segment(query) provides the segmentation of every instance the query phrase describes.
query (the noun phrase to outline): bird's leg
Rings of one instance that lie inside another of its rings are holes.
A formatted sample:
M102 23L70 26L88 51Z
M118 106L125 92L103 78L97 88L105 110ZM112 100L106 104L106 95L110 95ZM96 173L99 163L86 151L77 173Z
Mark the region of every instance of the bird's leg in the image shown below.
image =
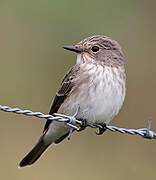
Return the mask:
M106 125L107 124L97 124L96 126L99 130L100 131L96 132L97 135L101 135L107 130Z
M85 119L81 120L83 119L78 119L83 123L80 125L80 129L79 127L78 132L84 130L87 126L87 121Z

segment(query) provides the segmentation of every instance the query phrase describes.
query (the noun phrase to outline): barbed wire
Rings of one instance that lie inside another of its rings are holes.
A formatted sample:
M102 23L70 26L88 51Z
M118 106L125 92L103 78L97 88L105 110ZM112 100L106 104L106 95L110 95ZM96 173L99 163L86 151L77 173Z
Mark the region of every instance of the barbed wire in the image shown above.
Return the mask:
M150 130L151 126L151 118L148 122L147 128L134 129L118 128L120 127L111 126L107 126L103 127L102 125L96 124L91 124L87 122L84 125L84 122L76 119L76 115L78 114L79 108L79 106L77 109L74 115L73 116L69 116L61 114L55 113L52 115L47 115L40 112L33 112L29 110L22 110L18 108L12 108L8 106L4 106L0 105L0 110L7 112L10 112L18 114L22 114L28 116L34 116L40 118L49 119L47 120L57 121L61 123L64 123L70 127L70 132L68 138L69 140L71 137L73 130L80 131L86 128L87 127L95 128L99 128L99 132L99 133L96 134L102 135L105 130L109 130L113 132L119 132L124 134L139 135L143 137L143 138L152 139L156 139L156 133ZM105 128L102 132L102 133L100 131L101 128Z

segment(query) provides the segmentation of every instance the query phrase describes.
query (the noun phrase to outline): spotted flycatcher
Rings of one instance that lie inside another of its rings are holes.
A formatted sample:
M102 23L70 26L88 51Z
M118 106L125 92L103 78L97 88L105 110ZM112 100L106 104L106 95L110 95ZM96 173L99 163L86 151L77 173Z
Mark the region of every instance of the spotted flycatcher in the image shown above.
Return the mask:
M101 35L96 35L87 38L81 41L77 44L73 46L66 46L63 48L77 53L77 59L76 64L68 71L64 77L59 89L54 99L50 110L50 114L57 113L63 114L71 116L75 113L77 107L79 106L79 111L76 118L83 121L94 124L99 124L103 126L109 123L119 111L123 103L125 96L126 87L125 86L126 81L125 68L125 64L122 51L120 45L114 40L108 37ZM19 165L21 167L33 164L50 145L54 143L57 144L63 140L69 135L70 127L61 122L47 120L42 135L37 143L33 148L24 158Z

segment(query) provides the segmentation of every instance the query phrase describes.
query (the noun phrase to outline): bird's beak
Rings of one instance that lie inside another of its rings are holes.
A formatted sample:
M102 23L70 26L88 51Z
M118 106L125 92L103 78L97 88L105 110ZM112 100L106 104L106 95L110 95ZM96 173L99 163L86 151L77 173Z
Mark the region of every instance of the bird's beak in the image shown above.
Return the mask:
M75 51L73 52L79 53L83 52L83 49L76 46L63 46L63 48L70 51Z

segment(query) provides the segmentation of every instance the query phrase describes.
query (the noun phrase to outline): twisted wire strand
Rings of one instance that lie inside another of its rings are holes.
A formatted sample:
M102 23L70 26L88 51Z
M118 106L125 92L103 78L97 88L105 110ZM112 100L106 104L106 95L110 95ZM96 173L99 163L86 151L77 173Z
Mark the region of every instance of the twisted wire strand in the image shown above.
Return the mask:
M79 110L79 108L78 108L73 116L69 116L61 114L54 113L53 115L47 115L40 112L33 112L29 110L22 110L18 108L12 108L8 106L4 106L0 105L0 110L7 112L12 112L18 114L22 114L28 116L34 116L40 118L44 118L49 120L56 121L63 123L71 127L70 133L69 134L68 138L69 140L71 136L73 131L75 130L79 131L81 125L83 124L82 121L78 120L75 118ZM143 137L143 138L152 139L156 139L156 134L155 132L150 130L151 124L151 118L148 122L147 128L135 129L131 129L121 128L113 126L106 126L106 129L111 131L114 132L119 132L124 134L139 135ZM99 128L99 126L95 124L93 124L87 123L86 126L93 128Z

